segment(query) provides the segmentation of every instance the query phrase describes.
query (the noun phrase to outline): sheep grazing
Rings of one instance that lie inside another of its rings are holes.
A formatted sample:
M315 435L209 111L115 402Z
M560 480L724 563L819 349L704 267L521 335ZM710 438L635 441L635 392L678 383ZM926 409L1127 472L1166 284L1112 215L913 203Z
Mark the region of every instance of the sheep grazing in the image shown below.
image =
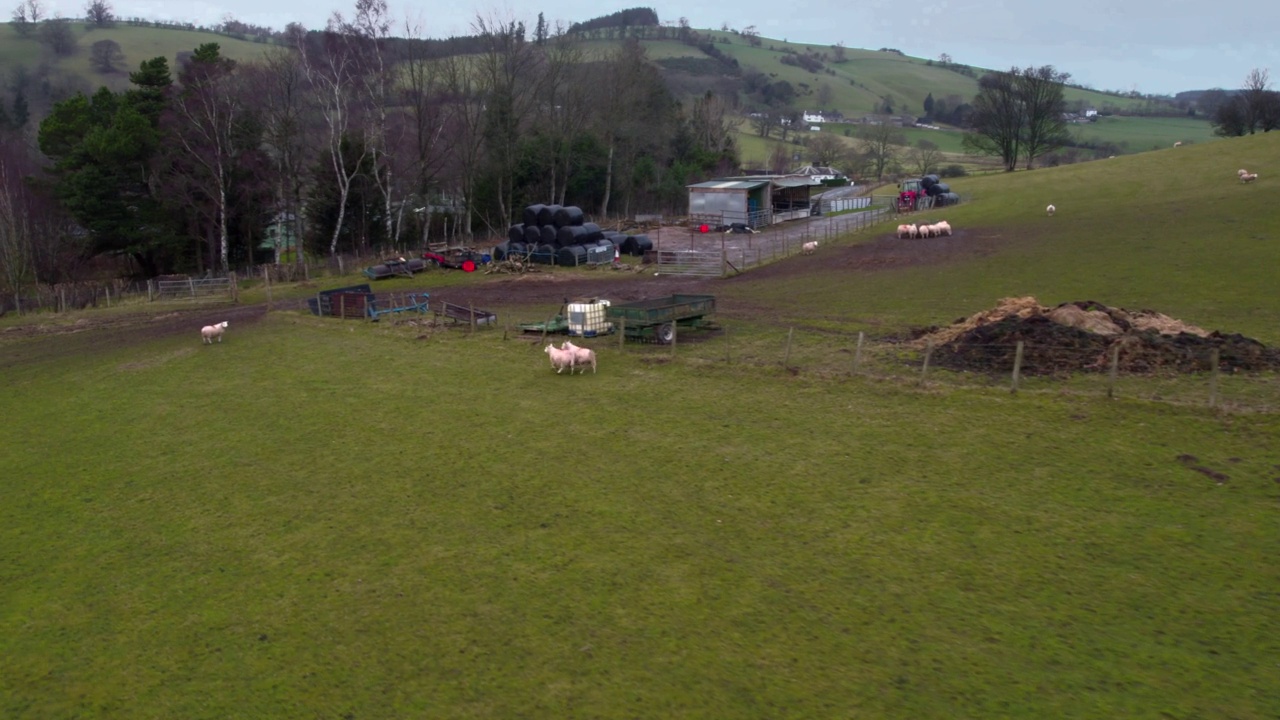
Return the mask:
M559 374L563 369L568 368L572 374L576 356L573 351L556 348L553 344L549 343L543 350L550 356L551 367Z
M937 229L935 225L929 224L921 224L919 227L919 235L923 238L931 238L937 236Z
M224 321L212 325L204 326L201 331L202 339L204 344L212 344L214 337L220 343L224 332L228 326L228 322Z
M911 224L900 224L897 229L897 236L899 239L915 237L916 231L915 225Z
M1238 177L1242 177L1249 174L1247 170L1242 168L1237 171L1238 173Z
M582 371L585 375L586 366L590 366L594 375L596 371L597 365L596 353L593 350L575 345L570 341L565 341L562 345L560 349L573 353L574 357L573 366L582 366Z
M938 235L952 236L952 229L947 221L943 220L935 224L934 227Z
M1248 173L1240 176L1241 182L1248 183L1252 182L1258 178L1258 173Z
M1047 216L1052 216L1056 213L1056 208L1053 204L1049 204L1046 209Z
M1182 142L1180 141L1176 141L1173 145L1173 147L1177 148L1182 146Z
M810 241L803 244L802 249L802 253L806 255L812 254L818 246L818 241Z

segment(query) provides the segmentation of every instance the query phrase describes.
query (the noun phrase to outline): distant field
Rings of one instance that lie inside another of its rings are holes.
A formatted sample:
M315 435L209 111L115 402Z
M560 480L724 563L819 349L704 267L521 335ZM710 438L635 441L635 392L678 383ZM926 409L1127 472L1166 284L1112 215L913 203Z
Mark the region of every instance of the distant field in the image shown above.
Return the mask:
M164 28L144 27L119 24L114 28L90 29L83 23L71 23L78 42L78 48L72 56L56 59L34 36L26 38L19 36L11 23L0 24L0 71L21 64L32 72L42 63L55 62L55 74L72 78L90 91L102 85L118 90L128 87L128 73L138 68L141 62L159 56L167 58L172 69L180 52L192 51L201 44L217 43L223 56L242 61L256 59L275 46L241 40L214 33ZM126 54L121 71L109 74L98 73L90 64L90 49L93 43L106 39L115 40Z
M1097 122L1071 126L1073 135L1083 141L1104 141L1119 144L1128 152L1138 152L1171 147L1174 142L1181 141L1185 144L1216 141L1222 138L1214 134L1212 126L1205 120L1187 117L1130 117L1113 116L1100 118Z

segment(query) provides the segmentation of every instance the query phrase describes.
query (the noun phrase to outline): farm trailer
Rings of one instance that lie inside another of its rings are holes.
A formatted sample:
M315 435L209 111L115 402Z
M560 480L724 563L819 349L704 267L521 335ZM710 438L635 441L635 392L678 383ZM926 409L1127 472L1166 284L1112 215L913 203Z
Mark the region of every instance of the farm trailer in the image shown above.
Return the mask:
M616 330L621 330L628 338L653 341L662 344L669 344L675 339L677 327L694 329L712 327L712 322L707 318L715 312L715 297L710 295L689 295L678 294L669 296L606 307L606 318Z

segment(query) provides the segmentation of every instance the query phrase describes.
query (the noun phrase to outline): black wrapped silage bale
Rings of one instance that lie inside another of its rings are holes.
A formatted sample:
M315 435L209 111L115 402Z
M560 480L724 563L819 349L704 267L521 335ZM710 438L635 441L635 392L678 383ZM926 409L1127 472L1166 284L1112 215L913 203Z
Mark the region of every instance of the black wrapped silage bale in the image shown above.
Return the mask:
M645 252L653 249L653 242L645 235L636 235L629 238L635 242L632 254L636 256L643 256Z
M555 261L557 265L575 267L586 262L587 256L587 249L580 245L572 245L563 247L556 251L556 257Z
M921 188L927 192L928 190L936 181L932 179L926 175L920 179L920 184Z
M631 255L635 255L636 240L636 236L627 236L619 246L619 250L622 254Z
M959 193L949 192L939 196L939 198L944 206L948 206L958 204L960 201Z
M596 223L586 222L581 227L585 228L588 231L587 240L598 240L604 237L602 230Z
M930 196L939 196L950 192L949 184L938 182L932 185L928 188L927 193Z
M553 218L553 223L557 228L584 224L584 212L578 206L564 206L555 211Z
M614 244L618 244L627 238L627 234L615 231L602 231L602 239L606 240L610 240L614 242Z
M558 231L556 227L552 225L545 225L540 228L541 234L540 242L543 244L557 244L557 239Z
M522 215L523 225L538 225L538 218L541 212L546 206L542 204L533 204L524 208Z
M524 228L523 241L526 243L531 243L536 244L542 242L542 235L541 228L535 225L526 225Z
M525 225L522 223L518 223L510 226L508 232L508 240L513 242L518 241L522 241L524 237L524 231Z
M537 225L554 225L554 218L556 211L561 209L561 205L544 205L539 211L537 217Z
M507 255L523 255L528 252L526 243L520 242L516 242L512 241L512 242L507 243Z
M560 248L571 246L579 245L587 241L588 230L582 226L565 226L556 230L556 243Z
M506 258L509 245L508 243L501 243L492 248L491 253L492 259L496 262L500 262Z
M545 264L553 264L556 249L553 245L542 244L531 249L530 258L532 261Z

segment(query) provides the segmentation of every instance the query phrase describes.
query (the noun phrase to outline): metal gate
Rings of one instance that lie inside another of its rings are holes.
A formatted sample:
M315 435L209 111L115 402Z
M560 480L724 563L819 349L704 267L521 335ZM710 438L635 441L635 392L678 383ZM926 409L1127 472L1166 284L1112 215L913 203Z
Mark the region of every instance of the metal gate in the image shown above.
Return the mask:
M723 275L723 256L721 251L678 250L660 250L654 252L654 261L660 273L667 274L719 277Z

